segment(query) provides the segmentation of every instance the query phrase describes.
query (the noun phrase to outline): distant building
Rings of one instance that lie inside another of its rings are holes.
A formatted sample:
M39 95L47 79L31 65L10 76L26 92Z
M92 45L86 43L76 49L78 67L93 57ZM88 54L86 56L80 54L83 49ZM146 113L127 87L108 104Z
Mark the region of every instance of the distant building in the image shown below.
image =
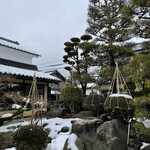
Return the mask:
M66 84L66 78L57 70L54 71L50 73L52 74L49 75L51 75L58 78L60 81L59 83L58 81L58 87L61 91L65 86Z

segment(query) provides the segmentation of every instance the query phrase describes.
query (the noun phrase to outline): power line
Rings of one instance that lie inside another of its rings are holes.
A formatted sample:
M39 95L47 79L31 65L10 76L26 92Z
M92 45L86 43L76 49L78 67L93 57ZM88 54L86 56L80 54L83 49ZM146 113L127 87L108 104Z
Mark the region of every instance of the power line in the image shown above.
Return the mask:
M52 67L58 67L64 65L66 65L66 63L63 63L59 64L55 64L47 66L39 67L38 68L42 70L48 69Z
M60 63L62 64L57 64L46 66L44 67L51 67L58 66L66 64L67 63Z
M54 70L60 69L64 69L64 67L59 67L61 68L57 68L47 69L41 70L39 71L48 72Z
M83 24L84 26L83 22L79 22L78 24L74 24L66 26L61 29L62 28L58 29L51 31L51 30L44 33L40 35L39 35L37 39L33 38L27 39L21 42L24 43L26 42L24 41L28 41L28 43L32 43L31 42L43 39L51 35L48 34L53 33L54 33L62 31L65 32L63 31L70 29L69 28L81 26ZM84 23L85 23L85 22L84 21ZM64 30L64 29L65 29L65 30Z
M42 66L48 64L60 62L63 62L63 60L60 60L56 61L52 61L39 64L36 65L38 66Z

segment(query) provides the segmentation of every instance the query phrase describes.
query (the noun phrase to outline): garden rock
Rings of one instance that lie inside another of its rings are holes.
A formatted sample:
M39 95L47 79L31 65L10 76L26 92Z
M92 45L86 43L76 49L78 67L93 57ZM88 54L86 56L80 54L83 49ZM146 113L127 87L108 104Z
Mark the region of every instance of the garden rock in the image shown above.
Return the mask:
M62 128L61 131L62 132L69 132L69 127L66 126Z
M75 120L71 120L71 124L75 123L77 121Z
M11 126L6 128L9 130L14 130L18 127L14 126Z
M45 128L45 130L47 133L48 135L51 131L51 129L50 128Z
M127 134L127 129L123 123L119 120L117 119L113 119L113 120L105 122L99 127L98 126L96 137L96 142L94 146L95 150L96 150L97 145L99 148L99 150L122 150L126 149L127 145L126 146Z
M109 121L103 123L103 121L99 119L94 119L96 120L81 120L74 123L72 128L72 132L76 134L79 137L83 144L85 150L123 150L127 149L126 141L127 135L127 129L125 125L119 120L116 119Z
M102 121L107 121L108 119L107 120L107 115L105 114L103 114L99 116L99 119L104 120Z
M140 149L141 145L142 147L142 142L140 140L136 139L129 139L129 146L132 147L139 149Z
M8 132L0 132L0 150L3 150L7 148L13 147L12 140L13 142L13 136L14 132L10 131Z
M142 149L143 150L150 150L150 145L147 146Z
M47 118L51 118L60 117L60 118L66 116L67 112L68 111L64 108L56 108L58 109L54 108L51 108L48 113L47 116Z
M132 147L128 146L127 150L139 150L139 148Z
M76 134L82 142L84 146L84 149L88 150L92 150L92 145L94 144L93 142L94 138L96 135L96 131L99 126L103 123L103 121L99 119L94 119L96 120L80 120L75 122L72 126L72 132Z
M140 128L137 128L131 127L130 134L130 138L133 139L137 139L141 142L150 143L150 136L147 134L142 134L139 129Z
M94 117L92 111L83 111L79 112L77 115L76 113L74 117L77 118L85 119L89 117Z

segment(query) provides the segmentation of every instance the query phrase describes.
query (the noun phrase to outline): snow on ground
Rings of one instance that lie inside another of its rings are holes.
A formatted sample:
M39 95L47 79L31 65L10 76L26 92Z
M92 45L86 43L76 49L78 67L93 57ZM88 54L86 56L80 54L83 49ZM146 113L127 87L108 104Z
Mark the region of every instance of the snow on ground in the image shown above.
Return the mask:
M69 119L53 118L54 119L49 119L43 122L48 123L48 125L44 128L50 128L51 130L50 135L49 133L49 138L50 136L53 140L52 139L52 143L48 144L47 149L45 150L63 150L63 147L66 140L69 136L69 134L71 129L72 123L71 125L71 120L80 120L78 119L71 119L73 118ZM59 130L60 132L63 126L64 127L65 126L69 127L69 132L63 133L65 132L61 132L58 135Z
M22 121L24 122L17 123L6 125L0 127L0 132L5 132L12 131L16 131L17 130L17 126L18 128L21 124L21 126L27 125L30 123L26 121ZM13 127L11 126L16 127L15 129L10 127Z
M12 147L13 148L4 149L7 150L16 150L16 148Z
M17 104L13 104L12 107L12 109L17 109L21 108L21 106Z
M143 121L144 124L146 128L150 128L150 119L147 119Z
M80 120L77 118L64 119L58 118L53 118L51 119L43 119L44 123L48 123L48 125L44 128L49 128L51 131L49 135L48 136L52 138L52 139L51 143L49 143L46 150L63 150L64 145L67 138L69 137L70 144L69 142L69 145L73 148L70 150L76 150L75 146L74 142L75 144L75 135L71 134L70 136L70 131L72 126L71 121L74 120ZM6 132L10 131L15 130L16 132L17 128L15 129L11 129L10 127L15 126L17 127L21 125L21 126L26 125L27 125L31 122L23 121L25 122L14 123L16 124L11 124L0 127L0 132ZM62 128L62 127L66 127L64 126L69 127L69 132L60 132ZM4 149L7 150L17 150L14 148L10 148L8 149Z
M143 143L145 142L141 143L144 144L139 148L142 149L147 146L150 145L150 143Z
M78 149L75 144L77 137L73 132L68 138L68 147L66 148L74 150L78 150Z

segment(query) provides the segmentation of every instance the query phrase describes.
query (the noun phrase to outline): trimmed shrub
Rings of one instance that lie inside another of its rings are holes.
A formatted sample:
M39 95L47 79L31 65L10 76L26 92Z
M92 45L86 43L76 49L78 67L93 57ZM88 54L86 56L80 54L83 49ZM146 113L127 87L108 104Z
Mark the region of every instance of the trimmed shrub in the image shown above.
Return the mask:
M115 96L113 97L109 97L105 100L104 107L105 111L114 119L125 119L132 118L134 114L135 106L134 108L134 103L133 99L124 97L125 96Z
M46 131L44 131L42 127L37 125L29 125L25 126L21 126L15 133L13 137L13 142L15 145L17 150L42 150L46 149L46 148L48 141L48 135Z
M96 94L94 95L90 95L85 97L85 99L84 99L82 104L83 108L90 110L103 108L103 105L105 100L103 96Z

